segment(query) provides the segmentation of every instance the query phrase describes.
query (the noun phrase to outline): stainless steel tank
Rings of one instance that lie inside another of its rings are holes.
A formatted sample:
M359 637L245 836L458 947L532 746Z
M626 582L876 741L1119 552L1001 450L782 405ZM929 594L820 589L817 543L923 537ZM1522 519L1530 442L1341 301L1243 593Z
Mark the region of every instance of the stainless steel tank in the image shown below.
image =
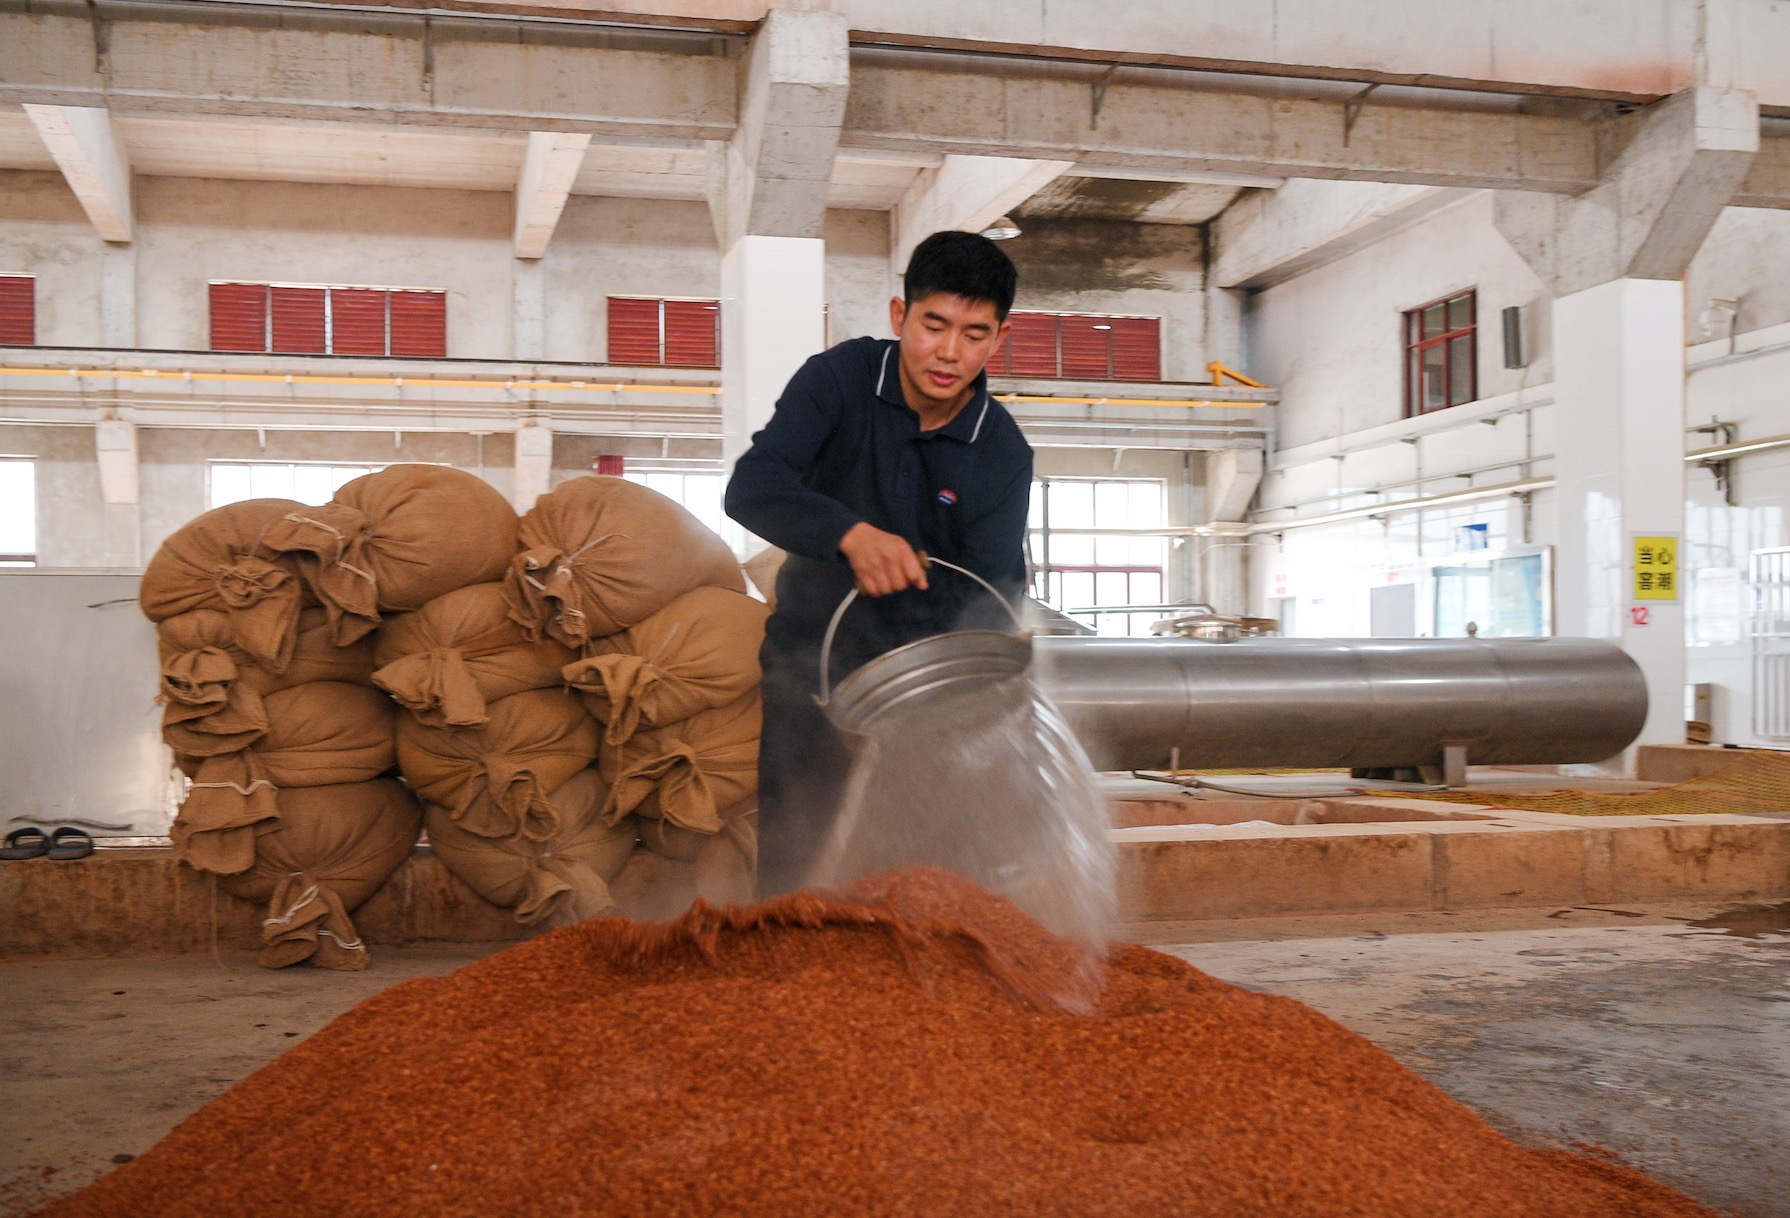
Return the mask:
M1176 758L1183 767L1308 767L1393 768L1440 766L1448 746L1462 746L1472 764L1561 764L1599 761L1617 754L1637 737L1646 718L1648 699L1644 678L1636 663L1610 642L1573 638L1507 639L1325 640L1269 637L1220 642L1162 638L1039 637L1035 640L1036 674L1099 770L1160 769Z

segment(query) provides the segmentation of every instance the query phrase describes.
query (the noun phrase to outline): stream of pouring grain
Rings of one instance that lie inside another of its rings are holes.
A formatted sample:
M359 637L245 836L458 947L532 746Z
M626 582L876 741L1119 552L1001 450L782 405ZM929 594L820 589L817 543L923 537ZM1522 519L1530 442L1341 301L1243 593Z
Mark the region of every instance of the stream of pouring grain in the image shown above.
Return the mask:
M1098 993L1100 969L1114 925L1116 855L1108 834L1107 814L1091 765L1055 707L1027 676L1020 675L989 683L947 686L875 720L856 744L856 754L837 820L812 878L817 885L836 888L868 875L916 866L953 870L1014 903L1053 932L1083 946L1089 963L1074 992L1059 995L1066 1007L1087 1007Z

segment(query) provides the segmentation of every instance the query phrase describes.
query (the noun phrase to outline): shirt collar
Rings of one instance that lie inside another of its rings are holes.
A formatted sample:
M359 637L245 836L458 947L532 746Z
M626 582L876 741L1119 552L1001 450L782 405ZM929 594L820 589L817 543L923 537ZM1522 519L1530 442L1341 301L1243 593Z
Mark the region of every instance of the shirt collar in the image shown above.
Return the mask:
M946 426L926 434L944 436L966 444L973 444L979 437L991 406L987 372L985 367L974 380L970 400ZM896 362L899 340L885 340L877 378L877 395L880 399L913 415L902 392Z

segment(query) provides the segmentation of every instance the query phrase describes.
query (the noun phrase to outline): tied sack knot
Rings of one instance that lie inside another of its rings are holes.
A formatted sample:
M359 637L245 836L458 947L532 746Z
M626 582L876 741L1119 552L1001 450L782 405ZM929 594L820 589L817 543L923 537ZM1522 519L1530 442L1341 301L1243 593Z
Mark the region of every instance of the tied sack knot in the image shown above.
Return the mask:
M275 789L264 762L255 753L239 752L205 759L191 785L170 832L176 856L198 870L230 875L247 871L255 862L255 838L277 827L279 812Z
M277 968L307 960L316 966L346 971L365 969L368 961L367 952L339 895L326 883L305 871L286 874L277 884L261 927L262 950L257 961L264 967Z
M343 504L335 503L288 514L270 527L262 540L269 549L297 555L313 589L328 613L333 640L341 647L352 644L378 625L380 619L376 581L366 552L371 534L371 523L360 510Z
M246 557L221 567L214 573L214 583L220 600L230 610L246 610L275 595L296 595L298 590L293 584L291 573L264 559Z
M625 769L611 787L601 814L612 827L628 814L659 817L681 827L712 835L723 828L717 801L693 747L680 742L661 755L637 763Z
M379 669L372 677L373 683L388 693L402 706L414 713L420 722L435 727L483 727L489 720L485 699L461 648L437 648L403 657Z
M557 834L559 827L558 815L547 799L547 792L529 760L502 753L484 754L479 763L486 774L483 789L477 782L467 784L466 792L454 814L461 827L479 836L504 840L523 839L537 842L549 840Z
M220 648L208 646L171 655L162 665L162 692L164 701L172 701L194 706L218 707L227 700L230 685L240 676L238 667L228 652Z
M605 724L604 742L613 748L622 746L641 729L643 717L643 702L649 691L665 679L663 672L639 656L628 654L612 654L583 659L564 667L562 676L569 686L580 691L593 715Z
M561 579L568 579L565 555L555 546L542 546L523 551L513 559L503 581L503 593L509 618L520 626L529 641L538 642L543 639L552 608L548 598L549 583L559 571Z

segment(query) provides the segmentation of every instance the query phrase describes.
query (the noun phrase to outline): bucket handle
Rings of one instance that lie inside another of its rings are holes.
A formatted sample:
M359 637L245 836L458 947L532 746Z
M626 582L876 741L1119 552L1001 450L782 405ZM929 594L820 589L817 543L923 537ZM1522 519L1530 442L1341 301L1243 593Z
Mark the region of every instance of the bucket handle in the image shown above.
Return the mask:
M855 586L841 602L832 615L823 637L820 658L820 692L814 701L823 708L829 705L831 692L830 673L830 651L838 628L844 615L861 593ZM1004 596L985 579L971 570L951 562L919 552L922 568L943 567L970 578L993 596L1013 620L1017 632L1024 633L1025 627L1018 614Z

